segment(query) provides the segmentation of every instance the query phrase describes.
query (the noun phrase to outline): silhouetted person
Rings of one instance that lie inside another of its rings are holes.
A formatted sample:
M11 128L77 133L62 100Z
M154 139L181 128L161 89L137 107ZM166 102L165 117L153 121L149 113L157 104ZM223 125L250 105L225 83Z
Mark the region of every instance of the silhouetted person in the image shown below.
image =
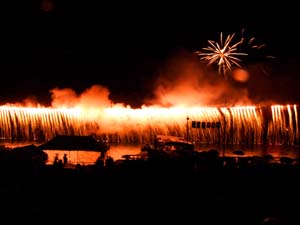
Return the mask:
M104 160L105 159L107 154L107 150L102 150L100 153L100 158Z
M62 159L59 159L57 165L58 169L60 169L60 171L63 167L63 163Z
M54 159L54 163L55 165L58 164L59 159L58 154L57 152Z
M104 159L100 156L99 156L96 161L96 164L98 171L102 171L104 168Z
M67 154L64 154L63 159L63 163L65 166L68 162Z

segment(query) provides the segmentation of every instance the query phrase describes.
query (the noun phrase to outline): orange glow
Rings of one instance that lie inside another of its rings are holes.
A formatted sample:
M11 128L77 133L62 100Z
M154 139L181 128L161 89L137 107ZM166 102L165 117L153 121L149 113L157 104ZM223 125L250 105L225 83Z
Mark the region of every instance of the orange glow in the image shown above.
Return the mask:
M232 74L233 79L239 82L247 82L249 80L250 76L248 72L246 70L242 69L237 69L233 71Z
M119 104L116 104L109 107L99 107L91 108L78 106L71 108L38 107L36 108L30 107L0 106L0 135L2 139L24 139L28 140L45 139L49 139L58 134L79 135L85 135L94 134L108 138L111 142L134 143L146 143L152 140L153 137L158 134L184 137L188 134L193 141L200 143L205 143L216 144L220 143L235 144L260 144L265 143L273 145L279 145L286 144L291 145L299 143L298 110L297 105L273 105L269 107L244 106L226 107L190 107L178 106L170 107L146 106L136 109ZM221 122L221 128L200 128L196 129L191 127L191 121L211 122Z

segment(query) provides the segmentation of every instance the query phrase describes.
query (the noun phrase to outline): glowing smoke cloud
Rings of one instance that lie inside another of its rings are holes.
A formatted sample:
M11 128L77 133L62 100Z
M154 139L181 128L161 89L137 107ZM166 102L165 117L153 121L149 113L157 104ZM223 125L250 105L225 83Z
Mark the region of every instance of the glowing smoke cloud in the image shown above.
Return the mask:
M197 58L192 57L184 52L182 52L168 61L160 74L159 78L157 79L154 92L155 98L145 101L150 105L158 105L166 107L182 105L180 106L212 106L228 104L230 105L237 104L241 105L252 104L248 96L248 90L243 87L235 87L232 83L221 80L214 76L209 76L213 71L208 70L207 66L199 65Z
M100 85L95 85L79 94L71 89L51 89L52 99L52 107L40 107L0 106L0 137L4 138L33 140L41 138L48 139L58 134L68 134L87 135L94 134L107 137L111 142L134 143L148 143L158 134L187 137L187 115L193 121L209 122L211 125L221 121L221 127L217 129L208 128L204 129L190 130L190 138L197 142L203 142L213 144L219 143L238 144L259 144L263 143L274 144L299 144L299 138L298 109L296 105L280 105L269 107L260 107L251 106L246 88L232 87L230 83L218 79L214 76L206 76L211 72L200 66L197 59L184 54L179 57L174 57L166 66L157 81L155 93L156 98L148 100L146 104L136 109L122 103L115 103L110 100L108 89ZM233 102L240 105L224 105L224 95Z
M68 108L73 107L91 107L95 108L100 107L104 108L110 106L111 104L111 100L109 100L109 93L108 89L100 85L93 85L93 86L89 88L79 95L73 90L69 88L61 89L56 88L50 91L52 99L52 105L54 108L61 107L59 108L64 107Z

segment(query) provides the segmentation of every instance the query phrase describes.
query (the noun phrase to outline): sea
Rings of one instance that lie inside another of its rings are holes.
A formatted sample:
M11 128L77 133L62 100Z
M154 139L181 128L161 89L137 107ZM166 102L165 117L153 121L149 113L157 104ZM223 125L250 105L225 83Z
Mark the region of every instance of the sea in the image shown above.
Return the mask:
M300 146L282 146L278 145L274 146L268 145L269 146L261 145L250 145L246 146L240 145L221 145L203 144L204 143L195 145L195 149L200 152L203 151L216 150L219 152L219 156L234 157L238 156L233 153L237 150L242 150L245 154L239 157L254 156L261 156L270 155L275 158L288 157L294 159L300 158ZM82 150L44 150L48 155L48 159L47 164L53 164L55 157L58 156L58 158L63 160L63 156L66 154L69 163L71 164L90 165L95 163L100 154L99 152ZM115 161L124 159L126 155L137 155L141 153L141 148L144 146L140 144L111 144L107 156L112 157ZM20 147L33 144L37 146L43 143L38 142L20 142L22 141L15 142L5 141L1 141L0 146L10 149L17 147Z

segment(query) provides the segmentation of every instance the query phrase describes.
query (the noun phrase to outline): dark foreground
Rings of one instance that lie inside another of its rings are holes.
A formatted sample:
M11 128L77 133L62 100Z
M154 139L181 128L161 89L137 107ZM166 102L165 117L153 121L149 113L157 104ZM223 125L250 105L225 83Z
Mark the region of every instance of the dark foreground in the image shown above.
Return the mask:
M179 160L125 160L117 163L97 164L91 166L72 168L66 168L62 166L35 164L1 168L1 218L12 223L16 221L46 223L50 222L70 224L74 223L91 224L116 223L129 224L133 223L144 224L269 224L300 224L299 208L300 192L299 186L300 168L298 164L283 164L261 163L224 165L220 158L212 160L207 160L197 164L197 168L192 164Z

